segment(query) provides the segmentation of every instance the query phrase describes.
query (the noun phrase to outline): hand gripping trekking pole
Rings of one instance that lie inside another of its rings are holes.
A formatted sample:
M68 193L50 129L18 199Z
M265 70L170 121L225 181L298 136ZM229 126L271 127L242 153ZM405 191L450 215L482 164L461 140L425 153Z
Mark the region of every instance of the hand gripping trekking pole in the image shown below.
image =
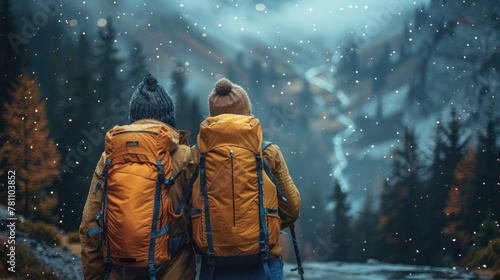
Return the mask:
M296 225L292 224L289 226L292 239L295 253L296 257L297 267L290 270L293 271L298 271L301 280L304 280L304 270L301 261L299 252L298 243L296 237L295 230L295 226Z

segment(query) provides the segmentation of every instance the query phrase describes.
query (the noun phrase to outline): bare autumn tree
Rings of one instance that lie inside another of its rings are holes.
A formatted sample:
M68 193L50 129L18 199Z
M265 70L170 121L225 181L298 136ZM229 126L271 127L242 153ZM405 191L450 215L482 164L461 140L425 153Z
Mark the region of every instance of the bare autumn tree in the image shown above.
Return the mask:
M5 137L6 141L1 148L0 161L3 173L9 170L15 171L16 183L16 211L28 218L35 219L43 218L45 219L53 217L52 213L57 203L57 194L49 188L58 174L57 164L60 158L53 140L49 137L48 124L45 111L45 102L40 101L40 90L34 79L24 75L18 78L16 83L12 83L12 89L9 93L11 97L11 101L5 104L1 116L5 126L0 133L0 137ZM1 194L2 199L5 199L5 194Z

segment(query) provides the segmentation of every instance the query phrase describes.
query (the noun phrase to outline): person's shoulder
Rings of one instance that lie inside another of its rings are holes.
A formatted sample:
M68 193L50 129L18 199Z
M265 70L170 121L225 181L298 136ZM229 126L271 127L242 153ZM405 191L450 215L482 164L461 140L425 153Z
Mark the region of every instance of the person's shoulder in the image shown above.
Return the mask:
M191 159L194 163L198 163L199 162L199 158L201 154L199 148L198 150L198 146L196 144L190 147Z
M176 146L178 147L173 151L171 152L173 157L190 158L191 152L191 148L187 145L181 144Z
M106 153L104 152L102 152L100 158L97 163L96 166L95 171L94 171L96 175L100 176L104 168L106 160Z
M263 157L268 164L272 162L278 162L283 157L281 151L279 147L276 143L266 143L263 145L263 149L262 153Z
M263 152L269 154L275 154L280 152L280 148L279 147L276 143L267 141L264 141L263 144Z
M191 134L191 132L186 130L178 130L179 134L179 144L189 146L188 139L188 138Z

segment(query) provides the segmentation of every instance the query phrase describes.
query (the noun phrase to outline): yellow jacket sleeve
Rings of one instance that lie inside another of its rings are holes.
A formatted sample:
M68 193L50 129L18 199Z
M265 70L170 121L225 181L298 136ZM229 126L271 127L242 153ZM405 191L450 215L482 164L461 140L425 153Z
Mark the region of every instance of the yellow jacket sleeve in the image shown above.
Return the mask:
M286 228L297 220L299 216L301 207L301 201L300 194L290 175L284 158L279 148L276 144L270 144L263 152L263 156L266 163L268 165L277 181L283 194L287 198L287 203L279 199L279 210L281 221L281 229Z
M81 246L81 262L84 279L89 280L97 279L101 280L105 278L105 265L102 251L100 250L98 233L88 237L88 230L97 226L95 219L100 207L101 197L102 190L95 194L93 192L98 182L101 178L100 175L104 166L105 156L103 152L94 172L87 199L83 211L82 220L79 231Z

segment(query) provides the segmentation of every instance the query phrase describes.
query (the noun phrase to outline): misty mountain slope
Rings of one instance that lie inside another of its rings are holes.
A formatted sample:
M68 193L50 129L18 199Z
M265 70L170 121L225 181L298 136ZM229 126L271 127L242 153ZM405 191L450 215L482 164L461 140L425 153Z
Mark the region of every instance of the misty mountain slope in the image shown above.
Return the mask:
M351 120L341 129L337 129L337 137L341 138L341 145L334 148L341 151L345 167L341 175L347 183L355 211L366 189L373 189L376 194L381 188L384 170L389 168L391 151L398 146L404 130L407 126L417 132L421 147L428 149L433 146L434 129L437 120L448 117L450 107L455 107L464 126L464 136L471 135L484 124L485 111L500 106L499 98L495 98L500 87L499 76L494 64L500 55L496 47L500 45L499 26L493 15L499 9L491 6L492 2L473 3L464 1L464 3L432 1L429 8L416 11L417 18L413 19L403 33L374 44L370 47L359 48L351 54L351 64L343 66L331 80L337 95L339 90L348 100L348 106L339 109L343 114L336 118L337 110L332 110L332 123L346 117ZM391 52L391 57L385 57L384 48ZM353 63L352 55L360 58ZM389 61L384 64L378 62L385 60ZM399 47L394 41L400 40ZM408 53L402 53L405 48Z

